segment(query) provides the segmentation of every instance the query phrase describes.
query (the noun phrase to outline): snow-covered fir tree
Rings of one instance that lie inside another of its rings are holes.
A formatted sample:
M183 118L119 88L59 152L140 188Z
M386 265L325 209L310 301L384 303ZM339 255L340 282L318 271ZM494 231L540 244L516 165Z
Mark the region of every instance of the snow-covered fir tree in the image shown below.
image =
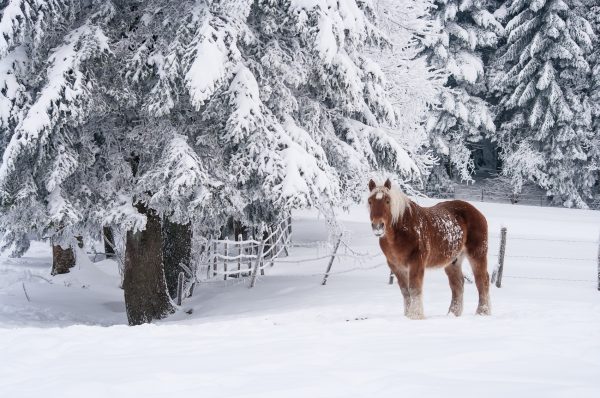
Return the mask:
M441 28L437 22L429 17L434 1L410 0L376 0L375 5L381 28L386 35L390 44L382 49L378 49L369 53L379 64L387 79L387 83L396 114L396 125L394 137L414 154L421 154L415 158L423 175L423 184L427 179L434 162L429 146L429 133L424 122L429 118L431 109L439 106L439 101L447 76L441 69L430 66L423 52L422 38L439 34ZM409 192L413 187L405 186Z
M162 251L165 225L178 225L201 234L218 234L231 218L252 229L276 221L294 207L342 205L362 197L365 174L377 170L395 174L401 182L417 181L429 158L421 145L396 140L400 117L389 93L385 74L365 50L391 44L377 26L373 5L363 1L260 1L238 0L206 1L11 1L3 3L0 25L3 35L0 45L0 80L2 108L1 224L7 241L26 245L26 234L35 233L69 246L75 236L98 237L103 226L118 227L127 238L124 284L128 315L133 324L161 317L172 310L164 292ZM147 279L158 289L140 283ZM145 255L153 252L152 262Z
M589 61L591 69L591 83L588 89L589 99L592 111L592 140L589 149L588 157L590 161L590 168L595 168L596 173L600 173L600 143L600 3L594 0L587 0L585 3L585 9L588 21L592 24L596 38L593 42L593 48L589 56ZM595 185L592 190L592 193L597 195L600 190L600 176L596 181Z
M454 178L464 181L470 181L473 168L469 143L479 141L483 136L494 134L495 128L493 116L485 99L485 63L484 50L492 49L497 45L499 36L503 34L503 28L491 11L493 2L484 0L435 0L432 12L433 18L442 28L438 34L424 36L422 40L430 64L445 71L448 75L445 89L440 94L439 107L433 112L427 123L434 149L441 160L441 167L434 171L430 184L437 184L443 181L447 172Z
M584 207L598 176L597 164L589 159L598 143L591 127L592 118L590 101L588 97L591 68L587 60L596 38L579 0L541 0L533 1L515 0L508 6L507 42L500 52L498 61L502 69L493 83L501 92L498 141L503 152L504 164L503 172L511 178L514 190L517 194L526 181L532 181L544 188L555 201L570 206Z
M0 226L6 233L5 244L16 244L15 255L20 253L29 245L25 235L32 233L52 238L68 247L76 232L72 228L84 220L87 206L85 187L72 175L81 174L81 166L93 160L93 154L88 151L85 138L80 136L78 127L85 123L94 100L92 93L98 82L92 66L104 60L110 52L103 28L111 16L111 4L101 1L12 1L4 2L0 24L0 93L1 109L0 120L2 163L0 167L0 196L2 207ZM71 181L77 192L70 191L62 185Z
M189 140L197 145L196 149L217 160L209 169L220 174L216 178L236 201L236 206L223 206L248 225L275 219L288 209L322 203L339 204L348 199L360 199L364 174L374 169L391 171L408 180L419 176L416 151L395 141L389 134L398 124L398 114L389 98L384 74L374 61L366 57L363 50L369 46L383 46L389 44L374 23L373 10L369 3L288 1L278 2L223 1L219 2L188 2L166 5L162 2L150 3L142 17L144 24L135 34L139 41L130 62L128 75L139 85L153 84L142 108L151 116L172 115L182 106L189 113L197 113L196 130ZM161 28L161 34L155 37L153 25ZM186 20L183 25L173 15Z

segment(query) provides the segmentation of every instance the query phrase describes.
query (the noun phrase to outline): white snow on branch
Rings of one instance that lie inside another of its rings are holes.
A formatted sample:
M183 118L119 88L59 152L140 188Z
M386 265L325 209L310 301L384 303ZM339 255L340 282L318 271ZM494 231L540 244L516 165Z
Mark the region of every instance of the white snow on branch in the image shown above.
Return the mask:
M413 179L419 179L421 172L413 158L406 150L393 136L392 132L387 129L379 127L372 127L351 119L344 119L344 125L347 130L347 135L352 146L372 163L374 163L375 168L391 170L395 170L408 180Z
M365 15L364 11L358 6L358 2L354 0L290 0L290 9L293 13L299 31L305 33L310 32L306 39L315 32L312 45L314 49L319 55L322 61L327 64L333 61L335 54L339 54L339 47L348 46L352 48L360 48L367 40L384 40L384 36ZM315 29L306 29L312 15L316 16L317 21ZM361 1L365 4L370 2Z
M48 192L52 192L63 183L62 182L76 170L79 163L77 155L72 149L68 148L61 144L57 147L57 153L55 156L48 180L46 182L46 188Z
M317 145L307 131L297 125L292 118L288 117L283 124L284 133L280 137L280 141L286 148L280 151L285 167L285 176L282 183L282 194L287 201L289 206L296 207L305 207L314 205L319 198L325 197L334 202L339 194L338 190L339 182L335 177L335 171L327 164L325 154L322 148Z
M170 210L174 212L174 219L178 220L186 217L187 203L194 202L196 206L200 205L210 196L207 186L213 183L204 166L201 159L189 145L185 136L175 133L166 146L161 157L155 166L140 179L140 192L151 192L150 205L161 213Z
M0 57L4 57L9 51L11 46L17 43L24 35L24 29L30 9L26 1L22 0L10 0L7 5L3 8L0 20Z
M0 58L0 127L7 128L11 120L15 120L19 116L15 114L16 102L24 99L26 89L22 83L18 80L17 71L22 69L26 60L25 48L19 47L9 53L4 57Z
M44 140L49 132L59 123L71 122L75 124L80 123L84 116L84 110L80 107L88 95L89 88L87 80L80 68L85 61L102 52L110 52L108 45L108 39L100 28L86 24L74 30L67 35L62 45L55 48L48 59L48 67L46 73L46 83L18 126L9 143L3 155L3 162L0 168L0 185L5 180L14 167L14 163L23 149L36 145L40 140Z
M146 225L147 220L146 216L138 212L136 208L133 205L133 199L130 195L122 194L118 194L116 201L108 206L108 211L101 210L97 216L100 216L102 225L119 225L123 230L140 231L144 230Z
M63 194L62 189L58 188L50 193L47 197L47 209L49 221L54 225L73 224L80 220L81 216L81 212L76 209L73 205Z
M237 45L237 31L219 19L208 16L200 21L202 25L192 43L191 55L188 55L189 68L185 75L185 82L190 94L192 104L197 108L201 107L213 94L220 84L228 78L240 58L240 54Z

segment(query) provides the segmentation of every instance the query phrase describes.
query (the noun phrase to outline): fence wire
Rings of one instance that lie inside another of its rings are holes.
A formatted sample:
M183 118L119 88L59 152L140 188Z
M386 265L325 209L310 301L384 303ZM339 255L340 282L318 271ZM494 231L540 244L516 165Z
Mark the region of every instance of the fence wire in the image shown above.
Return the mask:
M290 220L286 219L275 227L263 241L252 239L240 241L222 240L211 240L207 246L209 251L204 260L198 263L198 269L201 274L207 273L207 279L196 278L196 283L203 284L216 283L230 285L245 284L250 276L254 267L263 272L269 263L272 266L278 264L297 264L312 263L329 259L333 261L342 258L355 260L355 266L343 269L337 269L327 272L302 273L283 276L296 277L322 277L326 274L329 276L373 270L387 265L387 261L365 266L365 259L371 260L385 256L381 251L375 254L355 250L348 242L353 239L372 238L372 234L344 234L340 241L345 252L339 253L332 253L333 243L328 241L304 242L292 242L289 232ZM599 245L597 240L566 239L507 235L507 241L529 241L571 244L575 243ZM596 262L598 258L553 256L519 255L512 255L507 253L504 259L524 259L558 261ZM329 253L307 258L283 259L282 254L294 248L312 248L318 250L328 250ZM584 283L594 283L593 279L580 279L537 276L526 276L512 275L510 273L503 278L516 279L558 281ZM260 256L257 252L258 248L269 246ZM498 239L501 234L489 234L490 239ZM498 258L498 254L489 253L488 258ZM223 269L216 269L219 265ZM217 250L213 250L216 244ZM230 270L227 265L232 266ZM230 253L237 251L237 254Z

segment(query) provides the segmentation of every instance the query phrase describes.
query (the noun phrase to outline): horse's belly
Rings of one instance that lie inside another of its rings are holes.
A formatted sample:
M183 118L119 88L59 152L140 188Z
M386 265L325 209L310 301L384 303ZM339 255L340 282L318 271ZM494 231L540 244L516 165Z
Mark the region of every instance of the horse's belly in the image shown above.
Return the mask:
M453 251L448 251L443 255L439 255L431 256L428 260L427 267L433 268L437 268L444 267L454 261L457 257L461 255L462 250L451 250Z
M455 260L459 256L460 256L464 248L463 237L462 231L450 239L439 239L436 247L429 251L428 262L427 267L444 267Z

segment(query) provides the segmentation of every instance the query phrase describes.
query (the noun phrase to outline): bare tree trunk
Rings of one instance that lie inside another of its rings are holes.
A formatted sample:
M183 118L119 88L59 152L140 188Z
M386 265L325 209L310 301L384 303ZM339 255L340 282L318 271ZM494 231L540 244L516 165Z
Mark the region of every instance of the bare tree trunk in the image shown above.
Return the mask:
M162 319L175 311L167 291L163 263L161 231L161 224L160 219L153 210L148 209L140 203L135 205L139 212L147 216L146 230L137 232L127 231L124 277L123 285L126 309L129 325L137 325L150 322L156 319Z
M53 275L69 273L70 268L75 267L75 257L73 249L69 246L67 249L63 249L60 245L53 245L53 261L51 274Z
M104 249L106 257L114 257L115 253L114 248L114 236L111 227L105 226L102 231L103 235Z
M174 300L177 295L178 276L181 271L184 271L180 264L190 268L191 254L192 232L191 224L182 224L171 222L167 217L163 221L162 233L163 245L163 259L165 276L169 294ZM190 277L186 272L186 278Z

